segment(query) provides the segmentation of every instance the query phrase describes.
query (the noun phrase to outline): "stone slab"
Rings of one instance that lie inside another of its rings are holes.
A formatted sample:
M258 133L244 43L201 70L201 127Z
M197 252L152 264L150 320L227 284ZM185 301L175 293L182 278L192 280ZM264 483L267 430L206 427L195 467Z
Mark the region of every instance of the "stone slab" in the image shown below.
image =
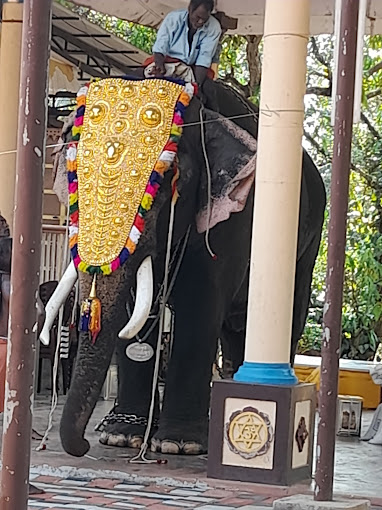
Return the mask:
M274 501L273 506L274 510L370 510L370 502L366 500L359 500L339 499L329 502L314 501L312 497L307 495L295 495Z

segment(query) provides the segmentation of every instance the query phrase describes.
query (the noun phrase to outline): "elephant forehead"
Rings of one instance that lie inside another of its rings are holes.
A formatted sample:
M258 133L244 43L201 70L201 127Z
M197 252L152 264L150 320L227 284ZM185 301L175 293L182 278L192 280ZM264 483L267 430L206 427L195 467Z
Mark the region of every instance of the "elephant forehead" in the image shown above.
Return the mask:
M91 84L86 99L86 106L80 140L77 152L78 198L79 215L78 252L82 261L91 266L102 266L115 260L125 246L128 238L132 236L134 220L144 197L150 176L172 132L175 106L183 89L181 85L160 80L130 81L119 79L109 79Z

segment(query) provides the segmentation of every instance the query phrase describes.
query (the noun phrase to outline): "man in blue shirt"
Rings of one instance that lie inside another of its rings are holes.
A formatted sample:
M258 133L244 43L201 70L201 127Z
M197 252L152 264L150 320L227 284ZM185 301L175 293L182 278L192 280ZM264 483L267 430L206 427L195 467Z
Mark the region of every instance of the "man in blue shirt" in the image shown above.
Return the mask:
M167 58L178 60L192 67L198 84L202 85L206 78L218 46L221 34L220 22L211 15L214 8L214 0L191 0L187 10L178 10L169 13L164 20L158 32L157 39L153 48L155 67L155 75L164 76L166 72L165 65Z

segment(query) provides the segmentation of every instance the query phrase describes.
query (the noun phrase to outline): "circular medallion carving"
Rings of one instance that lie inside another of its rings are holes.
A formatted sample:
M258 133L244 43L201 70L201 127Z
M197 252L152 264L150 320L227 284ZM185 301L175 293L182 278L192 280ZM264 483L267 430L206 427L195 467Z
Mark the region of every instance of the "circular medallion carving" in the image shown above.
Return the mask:
M163 99L167 97L168 95L168 90L164 87L160 87L157 92L158 97L161 99Z
M150 134L149 134L142 136L142 141L145 146L148 147L153 147L155 146L157 142L157 138L154 136Z
M128 129L129 128L129 124L128 121L119 119L115 122L113 126L115 132L119 134Z
M161 111L158 107L154 105L151 105L141 110L140 117L143 123L147 126L151 128L153 128L158 127L162 120L162 115Z
M122 95L127 98L128 98L132 97L135 93L135 88L132 84L128 84L122 87Z
M271 425L269 417L265 414L252 407L248 407L242 410L234 412L230 417L229 421L226 425L225 430L225 437L232 452L246 459L249 459L264 455L268 452L273 440L273 429Z
M118 162L120 159L124 151L125 147L121 142L117 141L107 141L105 145L105 158L106 162L110 164L114 164Z
M101 122L105 119L107 111L107 110L105 105L101 103L100 103L93 105L90 110L89 115L90 121L96 124L102 123Z

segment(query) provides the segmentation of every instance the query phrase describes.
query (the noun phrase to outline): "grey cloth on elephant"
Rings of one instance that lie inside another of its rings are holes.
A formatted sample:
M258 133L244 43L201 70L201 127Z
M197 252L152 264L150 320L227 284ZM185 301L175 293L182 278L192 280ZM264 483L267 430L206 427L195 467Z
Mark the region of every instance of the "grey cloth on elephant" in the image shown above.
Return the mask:
M66 165L66 151L63 137L69 132L73 125L75 117L75 110L65 119L62 130L62 134L57 145L51 153L55 157L53 167L53 190L62 204L67 206L69 198L68 191L67 166Z
M224 168L219 169L219 171L216 175L212 175L212 197L210 212L207 207L203 207L197 215L196 220L197 229L199 233L205 232L207 228L211 229L218 224L229 219L232 213L242 212L247 202L247 199L255 179L257 142L250 134L239 128L232 122L219 115L211 114L216 121L235 137L238 139L253 153L253 157L243 156L241 164L236 167L228 165Z

